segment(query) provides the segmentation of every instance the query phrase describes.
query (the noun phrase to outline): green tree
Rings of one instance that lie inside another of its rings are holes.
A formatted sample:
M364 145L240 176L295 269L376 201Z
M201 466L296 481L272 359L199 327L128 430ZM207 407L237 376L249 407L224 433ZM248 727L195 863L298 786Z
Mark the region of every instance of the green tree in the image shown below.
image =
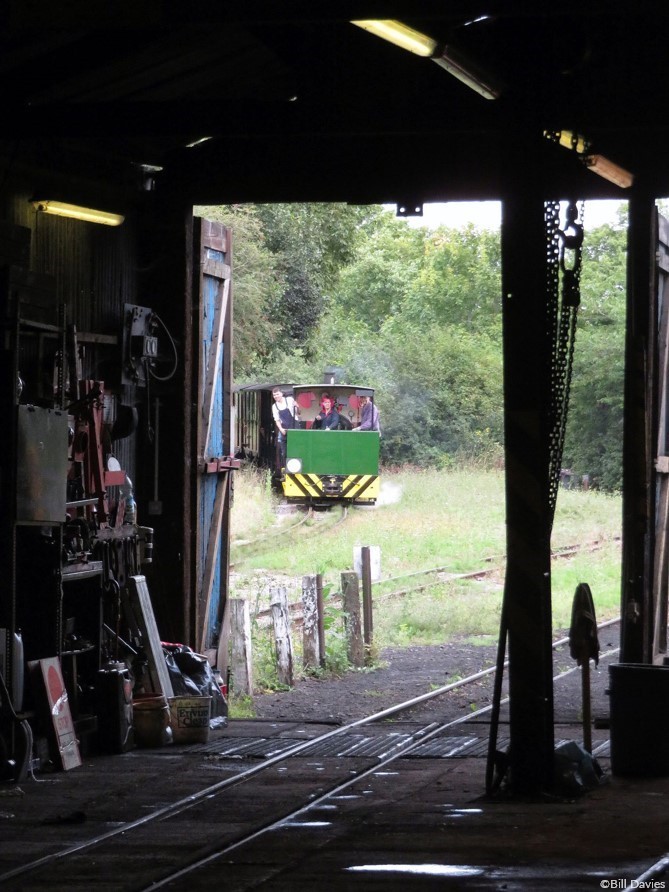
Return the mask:
M342 269L338 286L334 294L332 303L353 319L363 321L377 330L386 319L399 311L404 303L408 291L419 272L424 258L424 232L410 227L405 219L398 219L390 212L384 211L366 222L361 231L356 258L348 265Z
M274 309L280 301L284 285L277 272L275 257L267 246L262 222L253 205L235 205L231 206L201 206L194 209L195 215L220 222L232 229L232 254L234 293L234 316L233 337L235 377L238 381L250 380L258 371L270 361L277 348L276 331L272 318Z
M369 215L369 209L341 204L278 204L257 206L257 213L262 221L268 247L275 257L277 271L283 283L283 293L274 308L274 315L281 331L281 339L286 349L299 345L307 345L310 337L329 301L329 296L336 285L342 267L351 262L355 256L361 224Z
M417 326L395 319L384 329L383 336L386 351L393 359L393 391L388 400L381 389L379 404L385 409L384 456L388 461L401 463L407 461L422 465L478 460L497 452L502 436L502 358L499 346L484 335L477 335L455 326Z
M408 319L425 324L433 323L458 325L471 331L481 331L499 337L501 333L501 249L499 232L479 229L470 224L462 230L441 227L432 233L425 233L423 262L416 278L412 281L405 298L404 313Z
M618 226L602 226L585 235L581 284L581 303L574 355L574 366L563 465L572 469L577 476L589 474L595 485L607 490L619 490L622 485L622 448L626 290L626 230L623 219Z

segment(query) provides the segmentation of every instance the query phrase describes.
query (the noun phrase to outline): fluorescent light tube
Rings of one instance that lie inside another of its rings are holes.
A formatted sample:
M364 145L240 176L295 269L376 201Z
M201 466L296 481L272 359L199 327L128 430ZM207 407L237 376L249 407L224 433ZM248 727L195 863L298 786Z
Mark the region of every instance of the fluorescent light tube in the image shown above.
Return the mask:
M71 218L83 221L113 226L117 226L123 223L125 219L123 215L85 207L54 200L33 200L32 204L38 212Z
M351 23L375 35L384 39L403 49L423 57L431 57L436 52L438 44L433 38L423 34L396 20L356 20Z

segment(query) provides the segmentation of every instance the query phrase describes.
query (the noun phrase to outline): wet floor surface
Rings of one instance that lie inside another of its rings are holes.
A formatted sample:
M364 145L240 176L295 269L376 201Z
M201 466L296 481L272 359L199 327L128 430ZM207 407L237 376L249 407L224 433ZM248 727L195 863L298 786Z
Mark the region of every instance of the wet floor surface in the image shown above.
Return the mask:
M244 786L234 787L169 821L141 828L142 816L268 758L264 754L229 755L252 741L299 742L331 728L327 726L236 720L204 744L134 751L122 755L86 758L82 766L71 771L37 775L17 786L0 786L0 878L21 864L124 826L131 828L112 839L105 851L90 850L75 860L63 859L39 874L29 874L0 882L4 890L89 889L118 892L160 887L153 884L182 861L205 859L198 873L171 880L164 889L367 889L561 889L626 888L605 884L626 878L628 887L669 850L669 778L612 778L605 732L596 732L605 783L580 798L538 802L485 800L485 729L477 730L481 746L468 746L456 757L411 757L382 769L320 803L314 790L326 788L332 775L353 777L362 764L354 752L294 758ZM251 828L270 824L307 795L316 805L240 847L233 843ZM411 723L365 729L366 736L410 735ZM212 856L213 840L217 834L230 841L224 855Z

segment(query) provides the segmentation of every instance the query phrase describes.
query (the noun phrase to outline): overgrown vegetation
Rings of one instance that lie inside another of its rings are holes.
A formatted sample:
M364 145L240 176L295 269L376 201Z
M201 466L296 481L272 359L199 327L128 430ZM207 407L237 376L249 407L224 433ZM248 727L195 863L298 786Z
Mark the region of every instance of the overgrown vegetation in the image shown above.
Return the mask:
M477 469L435 470L415 468L384 472L381 504L373 509L352 509L345 523L327 528L312 536L305 524L289 530L296 517L278 517L273 511L273 499L261 477L249 470L238 472L232 519L233 557L238 575L236 584L245 585L256 575L254 611L269 604L264 580L279 572L290 582L289 599L299 599L302 576L322 572L326 588L327 624L327 672L342 673L347 665L342 611L335 601L342 571L352 569L354 546L377 545L381 548L382 575L387 581L374 586L375 647L441 644L456 637L491 643L497 639L503 588L505 540L504 473ZM560 489L551 543L554 550L577 544L598 543L597 549L553 560L553 623L556 633L569 627L573 595L579 582L588 582L592 590L599 621L619 613L621 499L603 492ZM456 579L402 596L390 596L389 592L419 584L421 579L396 577L439 566L446 575L493 567L495 572L483 579ZM257 687L276 688L271 631L256 624L254 633ZM245 558L247 548L236 543L259 537L269 531L282 533L270 538L265 548ZM299 672L300 644L298 635L295 640ZM252 526L251 517L262 518L259 526Z
M503 437L502 396L501 261L499 232L475 228L416 228L379 207L352 207L341 204L199 207L196 212L227 223L234 231L235 327L235 376L237 381L320 381L324 367L339 367L342 381L374 386L383 426L382 456L385 463L447 469L475 461L487 469L500 466ZM563 463L578 478L587 473L593 486L613 492L621 489L622 396L625 287L626 220L621 211L619 223L588 230L586 216L581 303L575 353L571 405Z
M384 575L392 576L439 564L457 574L504 554L501 280L500 233L476 228L416 228L379 207L313 204L197 208L195 212L231 225L234 235L235 323L235 377L238 383L257 381L318 381L326 367L338 367L342 382L373 386L382 418L385 494L402 497L372 511L356 510L345 526L315 539L281 530L270 547L245 548L247 569L295 576L321 572L333 592L339 587L339 573L351 565L353 544L376 544L382 548ZM553 547L603 538L607 544L597 552L554 562L553 609L556 629L569 625L572 595L578 582L588 581L603 616L617 613L619 594L619 547L611 541L620 526L620 505L625 302L626 218L621 210L618 223L588 230L587 218L571 400L563 460L576 482L589 475L590 492L561 490L553 533ZM497 636L503 578L501 574L483 581L451 581L420 594L384 600L385 585L377 588L377 644L436 643L453 634L484 641ZM237 474L233 528L236 539L255 540L276 521L266 475ZM340 617L331 613L329 670L340 671L346 664ZM255 630L262 683L272 686L271 643L258 625Z

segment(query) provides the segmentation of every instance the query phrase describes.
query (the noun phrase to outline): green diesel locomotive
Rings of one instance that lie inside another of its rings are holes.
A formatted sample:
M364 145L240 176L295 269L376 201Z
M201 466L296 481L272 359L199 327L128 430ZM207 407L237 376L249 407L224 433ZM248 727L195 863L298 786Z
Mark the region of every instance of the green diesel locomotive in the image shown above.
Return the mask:
M295 385L286 395L291 397L294 410L294 426L286 430L285 457L281 477L282 490L287 501L322 507L337 503L374 505L379 493L379 458L380 436L378 413L374 404L374 392L371 388L340 384L330 385Z

